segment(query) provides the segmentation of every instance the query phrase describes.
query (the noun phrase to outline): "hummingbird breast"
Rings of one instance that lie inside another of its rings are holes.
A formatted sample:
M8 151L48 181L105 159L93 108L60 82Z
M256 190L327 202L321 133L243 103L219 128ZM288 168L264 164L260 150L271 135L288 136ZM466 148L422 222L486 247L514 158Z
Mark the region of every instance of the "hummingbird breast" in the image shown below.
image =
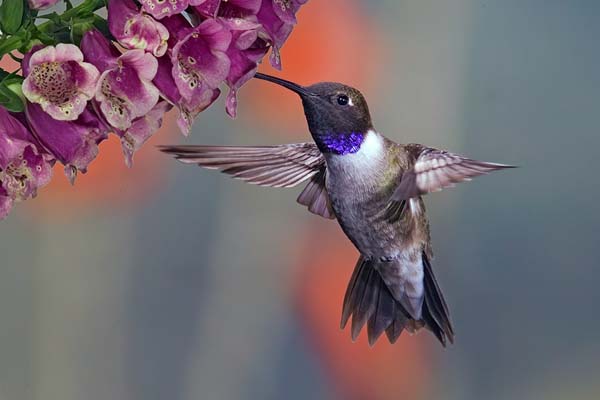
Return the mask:
M428 243L428 230L422 199L413 199L403 206L405 210L396 218L389 218L390 199L396 187L398 180L408 161L404 159L398 145L386 139L378 133L371 131L366 135L359 151L353 154L339 155L332 154L326 156L327 164L327 172L326 187L336 216L344 232L364 256L380 258L396 258L409 251L422 251Z

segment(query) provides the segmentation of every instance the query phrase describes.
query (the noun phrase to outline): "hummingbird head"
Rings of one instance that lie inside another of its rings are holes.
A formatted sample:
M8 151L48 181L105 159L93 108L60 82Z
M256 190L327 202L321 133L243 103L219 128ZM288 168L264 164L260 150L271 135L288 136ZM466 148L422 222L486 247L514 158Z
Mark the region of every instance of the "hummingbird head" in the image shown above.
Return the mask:
M254 77L281 85L295 92L301 97L307 122L311 133L320 150L325 153L332 152L338 154L354 153L358 151L364 137L373 127L367 103L360 91L344 84L331 82L322 82L305 87L289 81L263 74L257 73Z

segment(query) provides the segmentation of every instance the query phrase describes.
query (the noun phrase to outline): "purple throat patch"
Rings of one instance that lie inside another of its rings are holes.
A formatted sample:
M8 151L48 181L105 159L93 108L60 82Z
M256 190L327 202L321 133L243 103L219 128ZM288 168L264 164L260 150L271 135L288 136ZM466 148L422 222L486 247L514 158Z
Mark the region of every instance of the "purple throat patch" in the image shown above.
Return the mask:
M352 154L358 152L364 139L364 134L353 132L351 133L341 133L329 134L321 138L321 143L323 148L322 152L330 152L339 155Z

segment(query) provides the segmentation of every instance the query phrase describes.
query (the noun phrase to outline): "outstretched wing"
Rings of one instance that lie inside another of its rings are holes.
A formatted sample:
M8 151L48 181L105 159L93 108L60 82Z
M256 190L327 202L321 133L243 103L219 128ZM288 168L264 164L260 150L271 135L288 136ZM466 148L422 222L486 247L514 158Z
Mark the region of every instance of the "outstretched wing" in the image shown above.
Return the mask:
M312 177L324 166L324 158L314 143L300 143L272 146L258 146L254 147L236 146L160 146L161 151L174 155L176 159L184 163L195 164L210 169L216 169L233 177L256 185L275 187L292 187Z
M299 203L307 206L309 211L327 218L333 218L328 198L324 184L324 179L326 166L324 157L314 143L299 143L271 146L159 146L160 150L166 153L174 155L176 159L184 163L195 164L210 169L215 169L249 183L271 187L293 187L313 177L298 199Z
M402 174L400 181L392 197L396 201L407 200L427 193L439 191L445 188L453 186L457 183L471 180L471 178L497 170L516 167L508 165L478 161L445 151L426 147L419 145L408 145L407 150L411 153L413 161L413 167Z

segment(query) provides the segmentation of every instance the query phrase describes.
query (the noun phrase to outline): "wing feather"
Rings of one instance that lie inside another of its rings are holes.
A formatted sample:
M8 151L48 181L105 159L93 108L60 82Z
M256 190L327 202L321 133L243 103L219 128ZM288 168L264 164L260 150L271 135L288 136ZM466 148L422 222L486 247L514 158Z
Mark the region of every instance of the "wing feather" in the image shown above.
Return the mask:
M408 149L413 153L414 159L412 168L402 174L400 181L392 197L394 201L406 200L429 193L439 191L445 188L451 187L460 182L469 181L474 177L489 173L496 170L514 168L514 166L475 160L445 151L425 147L418 145L409 145Z
M307 206L309 211L313 213L329 219L335 219L335 217L325 185L326 172L324 167L319 173L315 175L300 194L297 199L297 203Z
M305 181L311 179L298 198L298 203L306 206L310 212L331 219L335 218L325 186L326 167L324 157L314 143L299 143L274 146L257 146L253 147L235 146L160 146L161 151L174 155L177 160L189 164L196 164L205 168L218 170L240 180L261 186L276 187L293 187Z
M237 179L262 186L279 187L293 187L317 174L325 165L324 158L314 143L300 143L272 146L160 146L161 151L170 154L183 163L194 164L210 169L217 169Z

